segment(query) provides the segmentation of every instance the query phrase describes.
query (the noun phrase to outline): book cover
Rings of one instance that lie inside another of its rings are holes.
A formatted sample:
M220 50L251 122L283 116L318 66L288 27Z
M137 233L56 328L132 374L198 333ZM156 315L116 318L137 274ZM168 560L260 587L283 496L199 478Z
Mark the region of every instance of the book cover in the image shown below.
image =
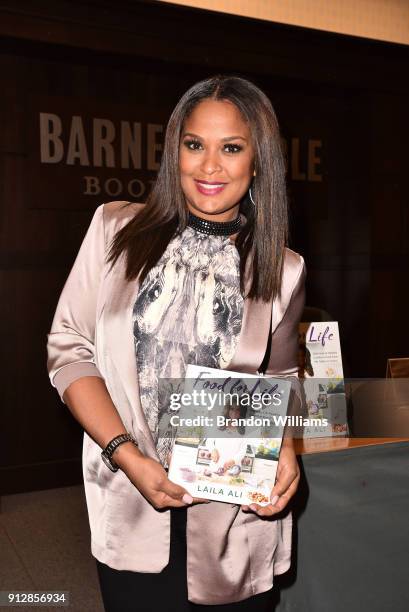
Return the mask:
M338 323L334 321L327 322L307 322L300 323L299 332L299 377L303 379L303 383L310 424L304 427L304 438L348 436L347 412L341 349Z
M173 403L172 426L177 427L168 474L170 480L182 486L194 497L245 505L255 502L261 505L268 505L275 480L284 427L287 422L287 408L292 383L284 379L205 367L189 364L186 371L183 394L179 394L181 401L184 395L186 400ZM197 402L192 402L196 391ZM192 403L186 406L190 398Z

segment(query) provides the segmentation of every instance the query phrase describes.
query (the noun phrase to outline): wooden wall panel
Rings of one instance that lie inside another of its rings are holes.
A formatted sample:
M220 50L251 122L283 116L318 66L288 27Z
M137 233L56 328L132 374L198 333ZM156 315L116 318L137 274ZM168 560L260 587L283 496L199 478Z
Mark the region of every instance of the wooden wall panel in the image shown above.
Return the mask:
M339 322L347 376L384 376L387 357L408 356L407 306L408 236L408 194L406 162L408 87L404 78L408 64L409 50L397 46L371 43L232 17L203 13L199 22L196 11L141 3L83 2L74 10L73 3L40 1L35 5L22 1L17 7L0 1L0 75L2 87L0 102L0 314L2 322L2 430L7 432L2 459L5 491L26 490L76 482L80 476L81 431L50 385L46 369L46 337L61 290L96 205L114 198L104 194L84 201L76 172L63 164L60 175L38 165L38 100L48 101L51 111L117 119L140 118L143 124L164 122L182 93L193 83L217 72L231 72L253 79L272 98L288 148L291 216L291 247L303 254L308 266L307 304L328 310ZM317 140L321 162L316 169L322 180L308 180L308 147ZM121 169L101 168L102 176L120 176ZM155 176L146 169L146 152L144 148L141 178Z

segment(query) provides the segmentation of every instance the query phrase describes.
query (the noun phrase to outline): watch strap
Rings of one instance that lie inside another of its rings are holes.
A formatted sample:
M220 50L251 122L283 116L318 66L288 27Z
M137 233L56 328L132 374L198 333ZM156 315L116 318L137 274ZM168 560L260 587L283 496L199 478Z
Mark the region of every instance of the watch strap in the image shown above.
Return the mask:
M118 471L119 467L112 458L114 451L123 443L129 441L133 442L137 447L138 445L134 437L129 433L125 433L117 436L112 439L101 453L102 459L109 469L114 472Z

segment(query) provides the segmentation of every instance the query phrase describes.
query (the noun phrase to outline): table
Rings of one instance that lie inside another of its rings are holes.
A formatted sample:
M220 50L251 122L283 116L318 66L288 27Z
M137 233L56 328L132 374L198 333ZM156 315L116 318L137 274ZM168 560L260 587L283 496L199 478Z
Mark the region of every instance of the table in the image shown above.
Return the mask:
M291 568L285 575L275 577L277 602L275 612L406 612L409 608L409 441L393 439L381 444L379 440L365 439L361 441L347 440L347 448L333 450L340 442L328 440L315 441L320 448L300 454L301 481L293 507L294 527L293 560Z

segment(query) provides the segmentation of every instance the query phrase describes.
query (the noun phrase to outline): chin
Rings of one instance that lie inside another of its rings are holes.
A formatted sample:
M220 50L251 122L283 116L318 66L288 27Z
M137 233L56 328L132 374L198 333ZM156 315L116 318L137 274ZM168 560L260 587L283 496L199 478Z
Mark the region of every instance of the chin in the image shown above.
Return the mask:
M207 198L203 201L198 202L194 201L190 204L192 208L198 212L201 212L209 214L219 214L224 212L228 210L233 207L233 205L224 203L218 202L213 198L210 202Z

